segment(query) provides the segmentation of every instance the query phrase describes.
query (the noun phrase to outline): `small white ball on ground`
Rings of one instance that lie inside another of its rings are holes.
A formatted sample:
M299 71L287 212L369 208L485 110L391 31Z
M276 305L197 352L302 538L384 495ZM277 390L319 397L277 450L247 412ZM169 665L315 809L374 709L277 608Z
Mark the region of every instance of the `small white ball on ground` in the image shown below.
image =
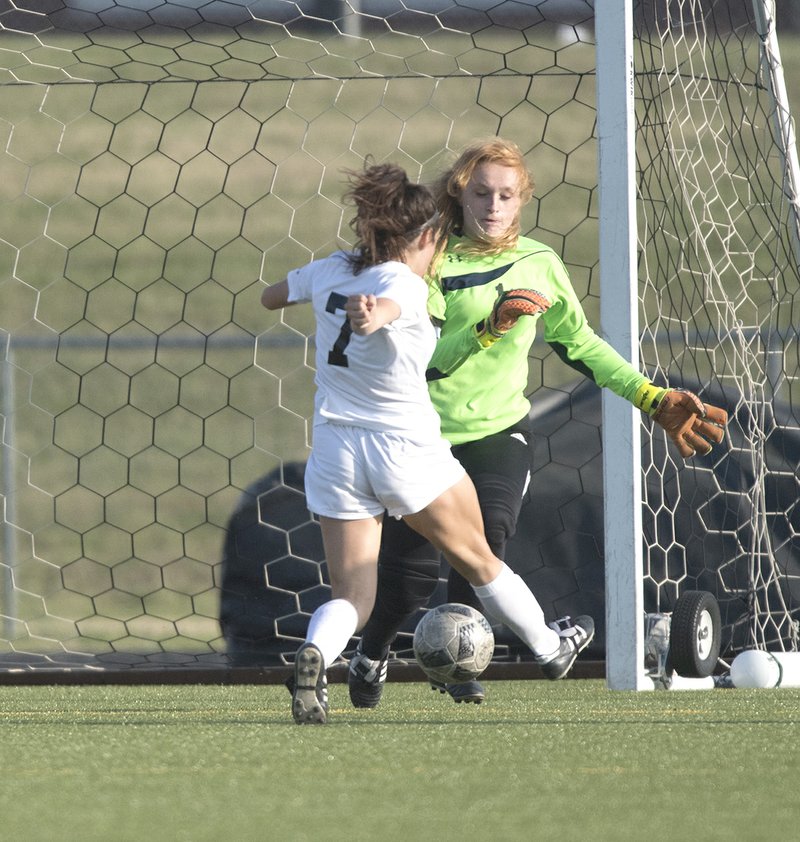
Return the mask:
M738 688L766 688L778 686L781 676L781 667L771 654L758 650L747 650L736 656L731 665L730 675L733 685Z

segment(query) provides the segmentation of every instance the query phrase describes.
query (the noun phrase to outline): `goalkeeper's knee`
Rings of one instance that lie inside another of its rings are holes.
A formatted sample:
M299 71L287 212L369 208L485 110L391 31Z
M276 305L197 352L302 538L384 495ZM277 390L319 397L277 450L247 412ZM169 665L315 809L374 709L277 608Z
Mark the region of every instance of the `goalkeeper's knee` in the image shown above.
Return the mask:
M440 566L439 558L417 558L406 556L382 556L379 567L378 598L385 610L390 605L393 613L400 615L406 615L414 612L428 603L436 588L439 580Z
M493 553L500 559L504 559L507 543L510 538L515 534L517 513L505 506L499 505L488 506L484 505L482 509L485 537Z

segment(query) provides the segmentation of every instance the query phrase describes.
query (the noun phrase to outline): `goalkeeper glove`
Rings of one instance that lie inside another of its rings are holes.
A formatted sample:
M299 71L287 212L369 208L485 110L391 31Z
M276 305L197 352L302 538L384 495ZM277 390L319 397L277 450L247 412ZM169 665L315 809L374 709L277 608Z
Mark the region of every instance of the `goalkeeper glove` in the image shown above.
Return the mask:
M488 318L478 323L475 328L478 340L483 347L488 347L498 340L517 323L519 317L525 315L533 316L545 312L550 306L550 302L541 294L535 290L525 289L515 289L503 293L498 297Z
M687 458L694 456L698 450L703 456L711 452L713 443L722 442L725 427L729 416L725 410L709 404L705 404L692 392L682 389L665 388L659 389L650 383L645 383L638 391L634 403L640 409L648 413L655 423L662 427L676 446L682 457Z

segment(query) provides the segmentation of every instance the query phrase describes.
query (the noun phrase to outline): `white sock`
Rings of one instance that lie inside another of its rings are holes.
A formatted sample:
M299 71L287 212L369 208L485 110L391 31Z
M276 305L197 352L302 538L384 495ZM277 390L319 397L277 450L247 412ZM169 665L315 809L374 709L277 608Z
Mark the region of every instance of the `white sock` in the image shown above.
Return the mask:
M334 662L344 650L350 639L356 632L358 621L357 609L346 599L333 599L317 608L310 619L307 634L306 641L315 644L322 654L326 668Z
M488 612L506 625L538 656L546 656L556 652L560 646L560 638L556 631L549 627L545 621L543 612L536 598L522 579L504 564L499 574L492 582L482 586L472 586L475 592Z

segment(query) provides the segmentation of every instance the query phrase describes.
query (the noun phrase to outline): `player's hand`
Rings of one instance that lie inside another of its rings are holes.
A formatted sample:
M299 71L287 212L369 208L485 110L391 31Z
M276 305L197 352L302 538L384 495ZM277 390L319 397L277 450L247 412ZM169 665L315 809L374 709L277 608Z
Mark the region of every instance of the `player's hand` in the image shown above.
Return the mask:
M712 444L721 442L724 435L724 428L728 420L728 413L723 409L709 404L705 404L691 391L680 389L669 389L661 398L652 416L653 420L663 428L684 458L693 457L698 450L704 456L712 451Z
M349 296L344 307L347 316L354 331L359 332L363 331L370 326L374 315L377 301L376 296L372 294L368 295L359 294Z
M500 336L512 328L517 322L519 317L526 315L532 316L545 312L550 306L550 302L541 294L535 290L525 289L514 289L501 294L496 301L489 317L489 331L496 336Z

